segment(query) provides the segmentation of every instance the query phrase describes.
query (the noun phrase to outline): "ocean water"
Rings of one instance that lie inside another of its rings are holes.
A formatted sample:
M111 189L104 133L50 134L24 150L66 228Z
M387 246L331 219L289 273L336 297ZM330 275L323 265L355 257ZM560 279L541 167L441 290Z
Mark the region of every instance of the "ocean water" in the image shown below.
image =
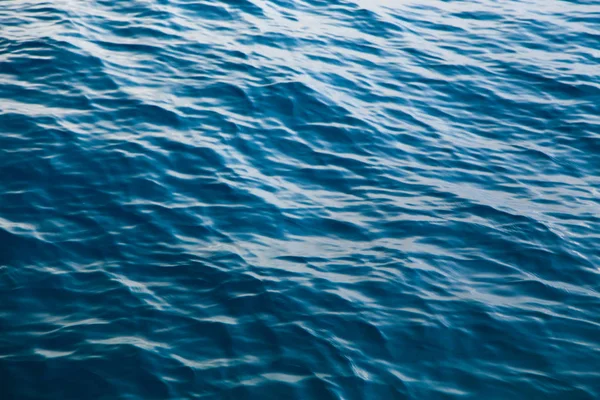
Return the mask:
M441 0L0 0L0 399L433 399L600 399L600 3L596 0L445 1Z

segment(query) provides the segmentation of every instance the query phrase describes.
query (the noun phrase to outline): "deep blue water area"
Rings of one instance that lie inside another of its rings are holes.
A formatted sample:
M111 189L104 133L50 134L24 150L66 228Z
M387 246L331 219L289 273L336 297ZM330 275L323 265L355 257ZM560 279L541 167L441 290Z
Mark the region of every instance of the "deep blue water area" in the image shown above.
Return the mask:
M596 0L0 0L0 399L254 399L377 400L382 399L591 400L600 398L600 2Z

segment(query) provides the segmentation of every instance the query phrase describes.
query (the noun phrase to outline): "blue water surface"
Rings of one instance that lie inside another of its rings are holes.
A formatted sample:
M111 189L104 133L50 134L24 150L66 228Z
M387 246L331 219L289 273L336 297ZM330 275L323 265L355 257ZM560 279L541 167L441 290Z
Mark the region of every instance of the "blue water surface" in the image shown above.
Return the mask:
M600 399L600 3L596 0L127 0L0 0L0 399L338 399L487 399Z

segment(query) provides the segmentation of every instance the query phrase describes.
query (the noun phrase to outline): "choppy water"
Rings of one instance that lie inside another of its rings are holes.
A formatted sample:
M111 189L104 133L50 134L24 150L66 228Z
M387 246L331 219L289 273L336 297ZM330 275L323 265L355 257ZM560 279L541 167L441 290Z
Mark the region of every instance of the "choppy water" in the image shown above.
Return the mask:
M0 399L12 399L595 399L600 398L600 7L598 1L236 0L110 0L0 1Z

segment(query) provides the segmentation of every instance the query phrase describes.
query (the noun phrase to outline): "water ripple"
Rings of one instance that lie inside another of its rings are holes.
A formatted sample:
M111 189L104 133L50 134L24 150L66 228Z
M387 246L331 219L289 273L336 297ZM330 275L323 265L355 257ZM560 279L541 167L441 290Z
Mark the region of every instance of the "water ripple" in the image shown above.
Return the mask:
M191 398L330 399L594 399L600 397L600 306L600 178L600 7L593 1L514 0L501 2L342 0L236 0L42 1L12 0L0 6L0 243L0 399L187 399Z

